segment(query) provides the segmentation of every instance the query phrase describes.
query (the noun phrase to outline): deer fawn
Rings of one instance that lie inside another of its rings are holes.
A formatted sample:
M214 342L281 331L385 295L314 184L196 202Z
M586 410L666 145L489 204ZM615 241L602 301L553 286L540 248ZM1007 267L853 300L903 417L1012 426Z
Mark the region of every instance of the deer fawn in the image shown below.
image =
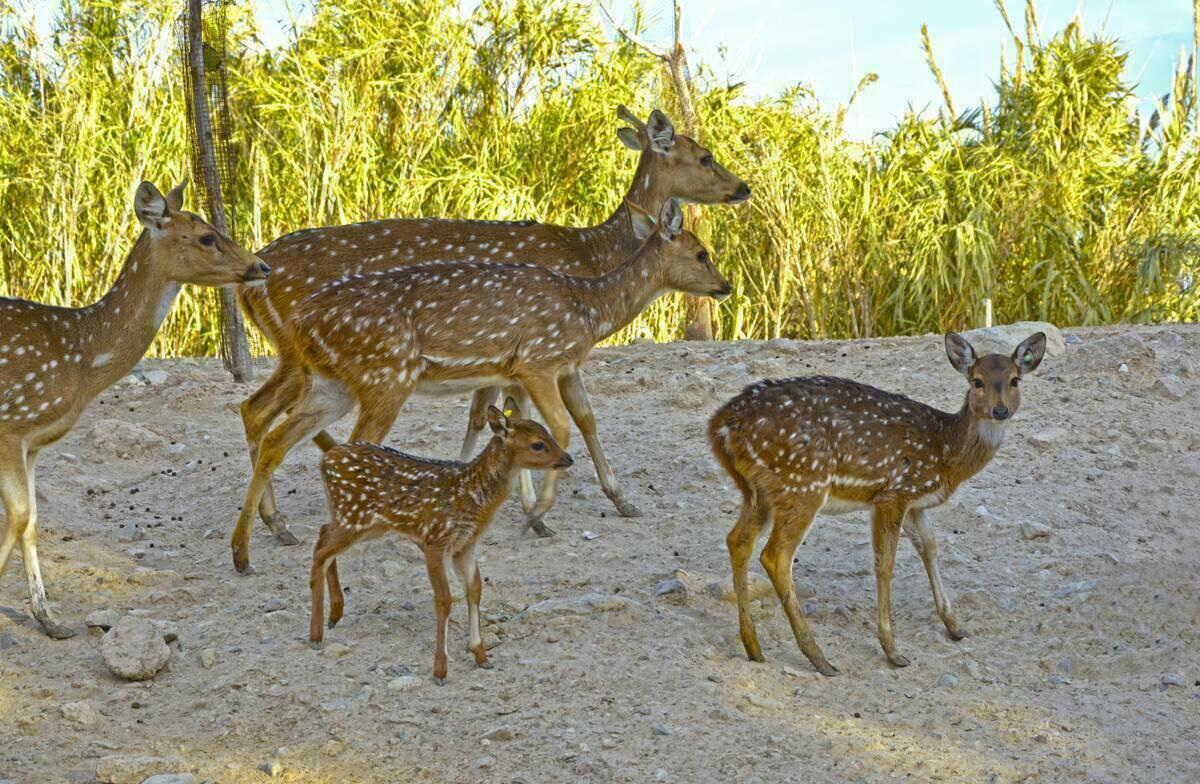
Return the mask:
M656 109L644 124L622 105L617 115L633 127L621 127L616 134L625 146L641 154L627 197L604 223L594 227L573 228L529 222L402 219L298 231L278 239L259 252L274 268L266 288L244 290L239 294L246 313L277 349L278 363L272 377L243 404L242 416L253 465L270 424L304 394L304 376L285 324L297 306L328 283L353 275L392 271L414 263L443 262L524 263L550 267L577 276L599 276L617 268L642 245L625 202L642 205L656 214L671 196L702 204L738 203L750 198L750 187L715 161L711 152L685 136L677 134L668 118ZM594 415L581 379L572 373L563 380L563 399L585 441L605 493L622 516L638 516L638 509L624 498L597 436ZM476 391L460 456L465 461L473 453L488 405L496 401L497 391L490 387ZM261 517L280 543L295 544L268 484L260 504ZM526 472L522 472L522 502L529 512L534 501L533 485ZM326 449L335 441L322 431L316 439ZM544 535L549 532L539 525L535 528Z
M569 433L563 388L565 378L575 377L595 344L627 324L666 289L724 298L731 289L696 236L682 230L682 213L676 201L668 200L663 206L660 223L638 251L619 269L598 278L579 278L538 266L467 263L420 265L330 284L296 309L291 320L291 340L303 362L305 393L284 422L265 437L231 543L236 569L248 570L249 532L258 503L272 473L293 446L348 413L357 402L359 411L351 440L382 442L407 398L420 386L475 389L483 385L521 385L542 415L555 441L566 448ZM528 522L535 525L553 504L558 474L549 470Z
M321 468L329 503L331 522L322 527L314 549L310 580L312 603L309 638L319 644L323 637L325 583L330 593L329 628L333 628L343 615L344 602L335 557L358 541L392 531L409 537L422 548L433 592L438 625L433 677L442 685L448 670L447 634L452 599L447 577L448 558L464 584L468 608L469 646L478 667L491 668L481 637L479 607L482 582L475 553L475 545L510 492L517 469L558 469L570 467L574 462L541 424L523 418L516 402L509 397L502 412L491 406L487 414L494 436L484 450L469 463L422 459L367 442L353 442L332 448L324 456Z
M92 399L128 373L147 350L183 282L214 286L236 283L262 283L270 270L267 265L195 215L181 210L183 183L164 197L151 183L143 182L137 189L133 209L144 228L111 290L99 301L85 308L55 307L17 299L0 299L0 487L8 522L0 546L0 575L19 540L21 545L33 614L48 635L62 640L75 632L55 621L48 606L36 551L36 496L33 482L38 451L68 434Z
M944 337L950 364L968 379L966 401L957 413L943 412L901 396L837 377L808 377L756 383L722 406L710 420L709 438L714 454L743 495L742 513L727 538L738 605L740 635L749 659L764 661L749 609L746 565L763 528L772 530L760 559L777 592L801 651L824 676L838 671L826 660L802 613L792 582L792 560L817 513L835 514L871 509L877 596L878 638L889 661L901 668L910 662L896 650L891 623L890 586L900 528L908 533L925 566L939 615L954 640L967 636L955 618L938 569L935 536L925 510L943 504L960 484L985 467L1000 445L1009 420L1020 405L1019 380L1040 365L1047 344L1041 332L1023 341L1010 357L994 353L979 358L964 337L952 332Z

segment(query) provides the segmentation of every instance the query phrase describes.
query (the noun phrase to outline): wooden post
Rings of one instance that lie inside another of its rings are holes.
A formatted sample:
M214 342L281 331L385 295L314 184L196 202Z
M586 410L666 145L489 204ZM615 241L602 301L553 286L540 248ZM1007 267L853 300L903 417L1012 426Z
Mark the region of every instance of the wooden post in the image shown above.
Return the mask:
M222 189L213 146L213 131L208 105L202 29L202 0L188 0L188 66L191 76L192 102L197 147L200 153L199 165L201 170L198 174L202 180L207 198L208 219L218 231L228 236L229 230L223 202ZM222 316L222 344L226 351L225 366L236 382L247 382L253 379L253 368L241 315L233 288L227 286L220 289Z

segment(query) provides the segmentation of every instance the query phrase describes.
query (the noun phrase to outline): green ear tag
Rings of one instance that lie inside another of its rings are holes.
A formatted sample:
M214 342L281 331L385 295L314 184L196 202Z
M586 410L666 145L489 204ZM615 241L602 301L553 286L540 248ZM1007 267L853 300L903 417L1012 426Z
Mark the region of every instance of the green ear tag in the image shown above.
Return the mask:
M1028 363L1032 362L1033 356L1031 350L1027 350L1023 358L1023 362Z

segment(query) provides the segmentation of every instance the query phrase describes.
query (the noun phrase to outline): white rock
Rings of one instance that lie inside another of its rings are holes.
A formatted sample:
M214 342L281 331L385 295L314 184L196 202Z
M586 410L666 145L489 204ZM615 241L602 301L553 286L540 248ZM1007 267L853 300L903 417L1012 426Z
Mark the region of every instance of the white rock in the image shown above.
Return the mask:
M1180 400L1186 396L1188 389L1187 383L1174 374L1168 374L1168 375L1157 378L1153 387L1153 391L1161 397L1173 400Z
M1048 538L1051 534L1051 529L1047 526L1034 522L1026 522L1021 524L1021 535L1026 540L1033 540L1043 538Z
M1052 427L1037 432L1030 436L1029 440L1036 446L1043 448L1049 447L1063 440L1070 433L1065 428L1059 427Z
M131 755L118 754L102 757L97 766L95 779L102 784L141 784L147 779L158 774L168 773L185 768L185 764L178 757L161 757L145 755Z
M993 353L1011 354L1022 341L1039 331L1045 333L1047 340L1046 355L1053 357L1062 356L1066 351L1066 342L1060 330L1049 322L1022 321L1015 323L971 330L963 334L978 354Z
M212 648L205 648L200 651L199 656L201 664L204 669L210 669L215 665L216 659L216 651Z
M143 378L151 385L163 385L168 379L168 374L165 370L158 369L149 370L142 373Z
M148 457L158 453L168 444L168 439L159 434L139 425L119 420L109 419L100 419L93 424L88 435L88 442L93 451L97 453L96 459L103 460L105 455L114 455L120 458Z
M146 680L154 677L167 663L170 657L170 649L164 641L160 629L150 620L133 616L125 616L105 634L101 642L101 654L109 669L117 675L128 680Z
M94 706L89 700L71 702L61 705L59 709L60 715L65 719L78 727L87 727L94 726L99 720L99 715Z
M198 780L192 773L166 773L152 776L144 780L141 784L196 784Z
M408 691L414 689L420 684L420 680L417 676L411 675L402 675L390 680L387 685L389 689L399 691Z

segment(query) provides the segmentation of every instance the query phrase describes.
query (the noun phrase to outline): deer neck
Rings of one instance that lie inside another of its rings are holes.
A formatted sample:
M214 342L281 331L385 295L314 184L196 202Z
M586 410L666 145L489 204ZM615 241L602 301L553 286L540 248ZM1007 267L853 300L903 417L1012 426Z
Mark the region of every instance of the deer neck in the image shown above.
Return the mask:
M951 416L947 430L947 441L949 448L945 461L960 482L969 478L984 468L996 453L1004 437L1008 422L981 418L972 412L966 400L958 413Z
M81 323L75 339L78 352L82 354L81 365L86 369L89 394L94 396L130 372L149 347L171 307L181 286L161 273L150 254L148 234L144 231L135 244L111 289L97 302L81 310Z
M641 156L632 181L624 198L605 222L596 227L597 231L593 238L591 253L598 274L602 274L620 267L643 244L634 234L626 203L633 203L657 217L663 204L672 194L665 192L654 169L653 152L645 151Z
M661 243L656 236L648 240L620 267L598 278L582 280L576 294L586 314L594 343L603 340L629 324L665 290L659 257Z
M500 436L494 436L482 452L468 464L465 480L466 496L476 508L477 518L485 523L511 492L515 471L513 457Z

